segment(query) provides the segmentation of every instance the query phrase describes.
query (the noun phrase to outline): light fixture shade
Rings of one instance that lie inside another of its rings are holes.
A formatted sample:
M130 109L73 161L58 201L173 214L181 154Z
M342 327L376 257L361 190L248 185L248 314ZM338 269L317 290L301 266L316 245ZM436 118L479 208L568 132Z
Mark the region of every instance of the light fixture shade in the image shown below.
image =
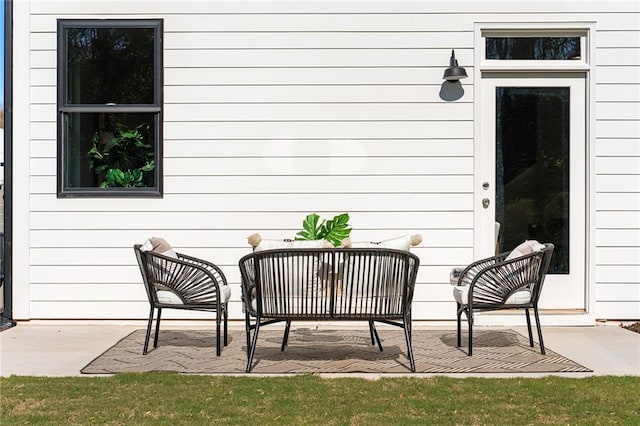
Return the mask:
M453 49L450 60L450 66L446 69L442 78L448 81L457 81L464 78L468 77L465 69L459 66Z

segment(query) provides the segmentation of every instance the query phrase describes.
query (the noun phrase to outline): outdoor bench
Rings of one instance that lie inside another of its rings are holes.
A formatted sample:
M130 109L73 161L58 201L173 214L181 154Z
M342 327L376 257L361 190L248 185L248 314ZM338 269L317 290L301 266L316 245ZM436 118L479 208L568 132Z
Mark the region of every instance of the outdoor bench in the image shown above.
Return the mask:
M248 360L246 370L250 372L261 326L282 322L286 322L281 351L287 346L291 320L320 321L368 321L372 345L376 343L382 352L382 345L374 321L396 326L404 330L411 372L416 372L411 343L411 306L420 258L408 251L382 248L288 248L256 251L243 257L239 262L242 281L242 296L245 315Z

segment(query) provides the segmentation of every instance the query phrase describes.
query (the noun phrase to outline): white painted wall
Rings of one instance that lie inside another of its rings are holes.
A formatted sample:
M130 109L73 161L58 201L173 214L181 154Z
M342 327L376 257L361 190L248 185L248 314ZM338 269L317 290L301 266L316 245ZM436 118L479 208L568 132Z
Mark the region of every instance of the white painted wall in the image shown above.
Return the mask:
M440 99L442 76L453 47L461 65L473 76L474 22L596 22L595 152L591 153L595 221L591 262L596 270L589 287L595 294L596 318L640 318L640 8L636 2L513 1L421 2L318 2L90 1L23 1L15 3L15 61L14 214L16 240L14 258L14 318L146 318L148 307L131 246L151 236L165 236L177 249L220 263L233 288L231 317L241 319L238 259L250 250L245 237L257 231L267 238L293 237L307 212L326 216L349 211L355 240L376 240L421 232L425 243L415 250L422 260L413 309L415 319L453 319L455 309L448 280L449 267L473 260L474 77L463 80L464 97L453 102ZM56 199L56 18L164 18L165 102L165 196L161 199Z

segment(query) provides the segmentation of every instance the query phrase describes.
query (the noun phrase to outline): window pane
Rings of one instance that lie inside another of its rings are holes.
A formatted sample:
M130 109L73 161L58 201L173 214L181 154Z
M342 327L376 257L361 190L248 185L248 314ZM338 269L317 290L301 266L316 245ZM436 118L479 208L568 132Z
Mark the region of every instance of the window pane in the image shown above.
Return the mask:
M154 28L126 28L118 27L110 28L94 27L92 28L66 28L67 58L67 102L73 104L104 104L108 103L125 104L154 104Z
M511 60L579 60L581 57L580 44L580 37L486 37L486 59Z
M65 130L67 141L65 156L65 179L67 188L130 187L153 187L155 174L154 137L154 114L148 113L70 113L65 116Z
M526 240L533 239L543 242L552 242L555 246L549 272L559 274L569 274L569 165L570 89L565 87L497 87L496 92L496 221L501 222L500 246L506 249L514 247Z

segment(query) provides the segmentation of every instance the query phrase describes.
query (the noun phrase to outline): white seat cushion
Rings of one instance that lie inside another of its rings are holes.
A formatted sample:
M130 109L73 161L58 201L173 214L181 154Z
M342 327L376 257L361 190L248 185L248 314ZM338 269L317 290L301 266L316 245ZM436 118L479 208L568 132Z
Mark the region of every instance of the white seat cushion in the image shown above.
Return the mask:
M453 287L453 294L454 298L457 302L461 304L466 305L468 301L468 294L469 286L457 286Z
M525 289L526 290L520 290L512 294L504 303L508 305L513 304L524 304L529 303L531 299L531 295L530 291ZM466 286L455 286L453 289L453 295L455 300L459 303L465 305L468 303L468 298L469 286L465 285Z
M361 241L363 242L352 242L349 247L352 248L383 248L394 249L398 250L409 251L412 245L416 245L421 243L422 239L421 235L417 234L418 235L406 235L398 237L377 242Z
M220 287L221 297L221 301L224 303L228 303L230 299L231 295L231 289L229 285L221 285Z
M505 260L507 261L510 260L536 252L540 252L546 247L542 244L535 240L527 240L519 245L509 253Z
M164 304L174 304L178 305L184 303L177 294L172 291L168 290L158 290L156 294L157 294L158 302Z
M521 290L514 293L506 300L505 304L526 304L530 302L531 300L531 292L528 290Z

